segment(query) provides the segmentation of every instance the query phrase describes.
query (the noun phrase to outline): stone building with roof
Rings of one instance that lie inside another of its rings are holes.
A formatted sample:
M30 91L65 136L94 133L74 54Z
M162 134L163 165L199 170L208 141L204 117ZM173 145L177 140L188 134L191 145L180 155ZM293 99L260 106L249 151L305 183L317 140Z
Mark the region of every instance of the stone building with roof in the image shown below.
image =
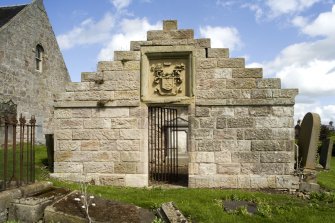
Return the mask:
M54 95L65 90L65 84L71 80L65 64L45 9L43 4L43 0L33 0L32 3L24 5L4 6L0 6L0 100L5 101L12 100L17 106L17 114L21 113L27 117L35 114L37 121L37 142L44 142L44 134L52 131L49 125L50 118L53 112Z
M114 61L99 61L96 72L84 72L80 83L69 83L66 87L66 92L57 95L54 114L55 136L55 172L51 175L56 178L81 181L83 176L92 183L103 185L129 186L142 187L157 182L177 183L184 180L189 187L254 188L282 188L293 189L298 187L299 179L294 173L295 154L293 113L297 89L282 89L280 78L263 78L263 70L259 68L245 68L245 58L231 58L227 48L211 48L210 39L195 39L193 29L178 29L176 20L163 21L163 30L155 30L147 31L147 41L130 41L130 51L114 51Z

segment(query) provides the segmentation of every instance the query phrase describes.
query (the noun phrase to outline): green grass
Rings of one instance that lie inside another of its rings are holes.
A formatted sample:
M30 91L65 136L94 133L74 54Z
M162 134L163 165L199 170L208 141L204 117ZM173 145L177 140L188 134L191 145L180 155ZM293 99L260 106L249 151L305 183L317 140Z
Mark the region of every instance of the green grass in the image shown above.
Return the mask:
M319 173L318 172L317 178L319 185L328 190L332 190L335 191L335 157L332 157L331 162L331 166L330 170L326 170Z
M297 222L312 223L314 222L331 223L335 222L335 195L333 192L329 194L321 193L313 194L311 200L305 200L292 195L282 194L273 194L262 192L244 190L210 189L193 189L189 188L175 189L164 189L159 187L155 187L151 189L145 188L133 188L91 185L89 188L89 193L105 198L137 205L145 208L154 209L160 206L161 203L173 201L182 212L186 216L195 222L213 223L230 222L271 222L276 223ZM259 213L254 215L247 214L242 209L235 213L228 213L223 210L222 203L226 199L255 201L258 205ZM36 147L36 177L40 180L46 179L46 172L44 164L46 160L46 149L43 147ZM335 190L335 182L330 179L335 179L335 160L333 157L332 162L332 170L327 172L323 172L318 175L318 180L321 185L329 190ZM49 179L57 186L73 189L79 189L79 184L59 181L53 179Z

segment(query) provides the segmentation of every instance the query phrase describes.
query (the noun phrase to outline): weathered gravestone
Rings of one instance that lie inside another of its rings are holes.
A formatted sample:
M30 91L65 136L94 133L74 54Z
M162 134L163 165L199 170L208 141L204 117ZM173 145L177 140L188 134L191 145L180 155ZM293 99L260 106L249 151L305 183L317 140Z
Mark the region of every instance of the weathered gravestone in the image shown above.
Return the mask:
M325 169L329 170L330 168L330 163L332 154L333 142L331 139L327 139L323 140L321 149L320 158L320 162L319 162L324 168Z
M6 101L0 100L0 146L4 144L5 130L5 117L9 117L9 118L18 116L17 115L17 106L12 100ZM12 135L13 129L12 131L12 126L9 126L8 133L8 142L11 143L12 143ZM1 150L1 146L0 148ZM1 189L1 185L0 187Z
M298 143L299 147L299 165L305 169L309 169L314 170L316 165L316 158L320 129L320 117L318 114L314 113L307 113L304 117L301 126Z

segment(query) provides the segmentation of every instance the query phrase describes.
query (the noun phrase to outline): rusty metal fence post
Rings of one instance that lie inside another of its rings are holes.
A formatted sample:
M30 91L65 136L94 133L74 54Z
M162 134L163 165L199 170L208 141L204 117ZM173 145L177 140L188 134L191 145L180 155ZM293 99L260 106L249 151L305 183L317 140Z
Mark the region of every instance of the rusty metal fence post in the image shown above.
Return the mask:
M9 188L21 186L24 183L28 184L35 181L35 132L36 120L34 116L32 116L28 125L25 118L21 115L18 122L16 115L6 115L0 118L0 128L4 130L4 139L0 139L0 162L1 166L0 177L0 191L5 190ZM16 129L19 125L19 130ZM10 132L12 133L10 138Z

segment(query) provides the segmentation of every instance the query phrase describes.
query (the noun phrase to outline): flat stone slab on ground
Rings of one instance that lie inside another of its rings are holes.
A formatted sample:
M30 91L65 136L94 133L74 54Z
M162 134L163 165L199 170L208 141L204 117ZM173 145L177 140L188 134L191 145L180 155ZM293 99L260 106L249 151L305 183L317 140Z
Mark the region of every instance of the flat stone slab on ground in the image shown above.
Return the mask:
M89 213L92 221L97 223L102 222L125 223L123 222L141 223L145 223L154 221L155 216L152 212L134 205L126 204L119 202L107 200L97 197L92 199L91 203L95 203L95 206L89 205ZM80 194L78 191L74 191L45 209L44 216L44 221L47 222L77 223L88 222L87 217L85 211L82 207L83 204L79 201L75 200L75 198L80 198Z
M12 202L9 211L9 220L13 220L21 222L36 222L43 218L44 209L49 205L56 200L69 193L70 191L66 189L60 188L49 188L49 189L39 192L31 196L24 198L17 199Z
M225 211L228 212L232 212L236 211L241 208L244 207L246 208L249 213L253 214L257 212L257 207L256 203L248 201L236 201L226 200L224 201L223 202L223 206Z
M163 203L159 209L157 211L158 214L161 219L163 219L164 222L171 223L188 223L187 219L185 217L175 205L173 202L166 202L168 203Z

